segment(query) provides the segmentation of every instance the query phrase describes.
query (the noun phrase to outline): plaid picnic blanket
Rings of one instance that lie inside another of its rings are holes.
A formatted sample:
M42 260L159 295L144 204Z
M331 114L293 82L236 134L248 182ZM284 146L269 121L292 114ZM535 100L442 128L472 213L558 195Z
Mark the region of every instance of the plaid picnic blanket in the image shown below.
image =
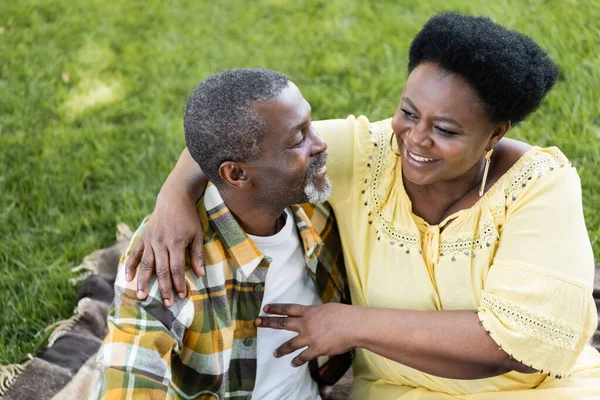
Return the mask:
M106 317L111 306L114 294L113 288L119 260L133 233L125 224L118 225L117 241L114 245L94 252L85 258L80 266L74 268L74 272L82 272L79 278L74 279L73 284L81 283L77 298L77 306L75 314L70 319L52 324L48 329L52 331L47 347L34 357L22 364L0 366L0 399L9 400L51 399L56 400L69 399L96 399L99 393L101 374L95 363L96 354L107 332ZM349 398L352 379L350 371L332 389L327 398L334 400L344 400ZM600 322L600 264L597 263L593 295L599 312L598 318ZM600 351L600 328L594 334L591 340L593 346Z

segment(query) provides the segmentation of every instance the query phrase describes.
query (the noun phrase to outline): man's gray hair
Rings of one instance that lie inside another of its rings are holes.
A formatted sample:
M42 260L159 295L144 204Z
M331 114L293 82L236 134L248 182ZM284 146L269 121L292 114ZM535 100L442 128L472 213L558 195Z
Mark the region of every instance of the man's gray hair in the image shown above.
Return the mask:
M187 101L184 117L184 129L187 146L193 159L198 163L206 175L215 185L220 186L219 167L225 161L241 162L255 160L260 154L260 150L267 128L267 122L253 109L253 102L270 100L277 97L290 82L285 75L266 69L233 69L209 76L196 87Z

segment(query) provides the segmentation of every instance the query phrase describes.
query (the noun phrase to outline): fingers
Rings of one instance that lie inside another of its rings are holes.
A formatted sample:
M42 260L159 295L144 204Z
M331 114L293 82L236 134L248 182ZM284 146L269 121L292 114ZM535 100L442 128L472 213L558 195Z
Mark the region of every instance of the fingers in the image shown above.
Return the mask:
M169 267L169 254L165 247L159 250L156 245L155 248L156 274L157 276L158 284L164 306L169 307L173 304L174 298L172 288L171 273Z
M298 367L318 357L318 354L313 351L312 352L310 346L309 348L300 353L300 354L293 359L291 363L293 367Z
M201 232L198 232L195 236L191 245L190 254L191 258L191 262L192 268L197 275L201 277L205 275L204 260L203 237Z
M144 249L144 243L141 238L134 246L129 255L126 262L125 269L125 276L127 281L129 282L135 277L135 273L137 266L140 262Z
M281 317L260 317L255 320L256 326L262 328L269 328L273 329L294 331L299 332L299 323L297 318Z
M137 287L137 299L144 300L148 295L148 287L152 276L154 264L154 254L152 248L149 246L144 246L143 253L138 274Z
M286 304L282 303L278 304L272 304L266 305L263 309L265 313L294 317L301 317L303 314L306 307L302 305L296 304Z
M174 286L179 298L184 298L186 295L186 286L184 274L185 258L185 246L179 248L169 249L170 267L170 273Z
M289 354L308 345L308 343L303 343L303 342L300 336L296 336L283 344L275 350L274 355L275 359Z

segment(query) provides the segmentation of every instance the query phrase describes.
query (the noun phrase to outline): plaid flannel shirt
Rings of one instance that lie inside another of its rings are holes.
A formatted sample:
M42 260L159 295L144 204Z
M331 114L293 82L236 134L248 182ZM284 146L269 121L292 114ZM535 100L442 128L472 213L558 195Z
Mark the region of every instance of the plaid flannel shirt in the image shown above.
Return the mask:
M143 232L147 219L142 222L121 260L115 286L115 304L108 317L109 330L97 358L103 373L101 398L110 399L250 399L255 385L257 329L253 323L259 313L263 297L265 280L271 259L260 252L239 225L223 201L215 186L209 185L197 208L204 233L205 277L198 277L191 269L187 255L185 275L188 298L177 299L170 308L164 308L155 276L152 281L148 298L140 302L136 296L136 279L129 283L125 280L123 267L128 253ZM340 241L331 208L327 205L292 205L291 207L304 250L305 262L322 302L350 302ZM352 363L350 353L320 360L318 366L315 359L309 366L313 378L320 384L334 384L344 373Z

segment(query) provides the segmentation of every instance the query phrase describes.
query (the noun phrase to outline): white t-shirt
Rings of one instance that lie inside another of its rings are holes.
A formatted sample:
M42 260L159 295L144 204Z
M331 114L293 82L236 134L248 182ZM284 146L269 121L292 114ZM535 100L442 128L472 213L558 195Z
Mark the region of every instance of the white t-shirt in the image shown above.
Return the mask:
M318 295L313 281L305 264L303 250L291 211L287 207L285 226L276 234L268 237L248 236L262 253L272 258L266 277L264 295L261 307L260 316L268 315L261 310L265 305L273 303L295 303L305 305L313 305L323 303ZM297 368L292 367L291 362L303 349L277 359L273 355L274 351L281 345L296 335L293 331L259 328L257 334L257 370L255 388L251 399L260 400L321 400L316 382L311 378L307 363Z

